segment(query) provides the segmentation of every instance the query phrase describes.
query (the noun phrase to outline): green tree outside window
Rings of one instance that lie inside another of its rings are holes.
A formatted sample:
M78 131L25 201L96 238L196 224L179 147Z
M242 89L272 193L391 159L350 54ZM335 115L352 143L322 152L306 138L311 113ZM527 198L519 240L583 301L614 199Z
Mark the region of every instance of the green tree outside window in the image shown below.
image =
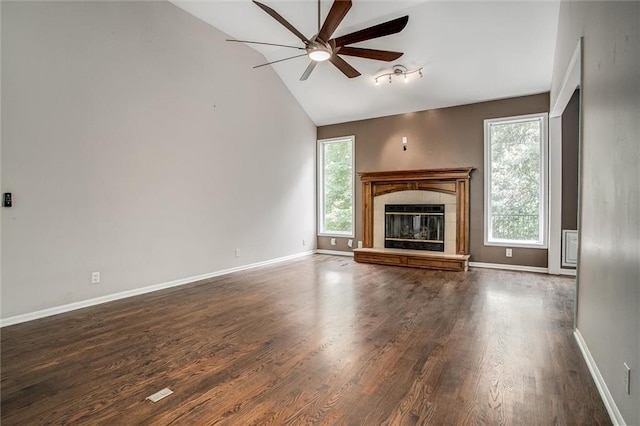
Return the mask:
M348 139L322 142L322 157L323 199L324 203L321 233L353 234L353 159L352 138Z

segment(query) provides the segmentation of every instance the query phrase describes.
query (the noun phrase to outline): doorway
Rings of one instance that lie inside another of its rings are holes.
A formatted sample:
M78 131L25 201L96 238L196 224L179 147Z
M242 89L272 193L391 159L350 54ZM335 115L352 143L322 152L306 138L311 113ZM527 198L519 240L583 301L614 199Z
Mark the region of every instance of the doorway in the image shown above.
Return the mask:
M582 74L582 37L577 44L564 76L560 89L551 106L549 128L549 177L550 209L549 213L550 239L548 264L550 274L575 275L574 328L577 320L577 302L579 289L580 229L581 193L581 178L582 158L581 154L582 104L581 78ZM573 227L574 223L577 237L576 267L572 269L562 265L563 229ZM564 136L567 140L565 144Z

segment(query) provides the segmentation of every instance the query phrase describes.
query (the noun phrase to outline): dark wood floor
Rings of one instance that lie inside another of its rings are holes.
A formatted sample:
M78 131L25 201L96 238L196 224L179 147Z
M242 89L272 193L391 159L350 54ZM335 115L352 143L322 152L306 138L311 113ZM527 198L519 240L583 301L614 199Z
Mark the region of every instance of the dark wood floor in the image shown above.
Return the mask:
M1 421L4 426L51 423L92 424L393 424L515 424L611 424L572 334L573 280L543 275L478 269L461 273L359 264L348 258L317 255L285 263L256 269L4 328L1 349ZM154 404L144 398L167 386L175 393Z

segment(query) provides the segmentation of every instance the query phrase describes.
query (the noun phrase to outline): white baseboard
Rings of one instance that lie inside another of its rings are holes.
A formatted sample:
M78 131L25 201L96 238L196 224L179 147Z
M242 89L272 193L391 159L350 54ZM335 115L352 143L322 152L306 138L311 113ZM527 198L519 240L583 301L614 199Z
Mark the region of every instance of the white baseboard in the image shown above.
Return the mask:
M571 269L561 268L559 272L559 275L574 276L574 277L577 276L577 272L575 269Z
M576 340L593 378L602 399L610 417L614 425L625 426L626 424L601 374L579 330L575 329L574 334Z
M354 256L353 252L349 252L333 250L325 250L319 249L315 251L317 254L334 255L350 257Z
M543 273L548 274L548 268L527 266L518 265L500 264L489 263L477 262L469 262L469 267L473 267L489 269L496 269L516 271L529 272Z
M134 296L187 284L232 273L251 269L298 258L314 254L314 250L278 258L214 272L158 284L117 293L46 309L10 317L4 319L0 319L0 328L21 323L67 312Z

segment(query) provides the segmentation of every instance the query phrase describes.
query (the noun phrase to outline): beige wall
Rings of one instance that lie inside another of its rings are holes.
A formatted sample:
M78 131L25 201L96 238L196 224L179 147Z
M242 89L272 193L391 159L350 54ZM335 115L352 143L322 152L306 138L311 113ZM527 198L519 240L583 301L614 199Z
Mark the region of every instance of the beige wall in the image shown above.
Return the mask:
M513 249L513 258L505 257L505 248L484 246L483 226L483 169L484 153L483 120L493 118L549 111L549 94L535 95L412 113L319 127L318 132L319 139L350 135L355 135L356 172L362 172L466 166L475 166L471 179L470 210L471 219L470 232L470 253L472 262L499 263L543 267L547 267L547 249ZM362 239L361 204L360 182L356 178L356 241ZM338 246L331 246L327 237L318 237L318 249L349 250L344 239L337 239ZM401 143L403 135L408 137L408 150L403 152Z
M224 34L167 2L2 2L2 191L14 192L14 207L1 209L2 219L2 319L215 272L312 250L315 237L315 126L270 67L255 71L252 67L265 59L247 46L224 42ZM102 283L91 285L91 272L101 271ZM241 249L241 257L235 257L235 248Z
M551 95L553 101L557 98L568 65L579 38L583 37L581 175L580 226L580 249L578 267L577 329L581 334L610 394L622 417L616 421L632 425L640 424L640 306L640 134L640 2L584 2L566 1L561 4ZM623 362L632 367L631 394L627 396L623 384Z

